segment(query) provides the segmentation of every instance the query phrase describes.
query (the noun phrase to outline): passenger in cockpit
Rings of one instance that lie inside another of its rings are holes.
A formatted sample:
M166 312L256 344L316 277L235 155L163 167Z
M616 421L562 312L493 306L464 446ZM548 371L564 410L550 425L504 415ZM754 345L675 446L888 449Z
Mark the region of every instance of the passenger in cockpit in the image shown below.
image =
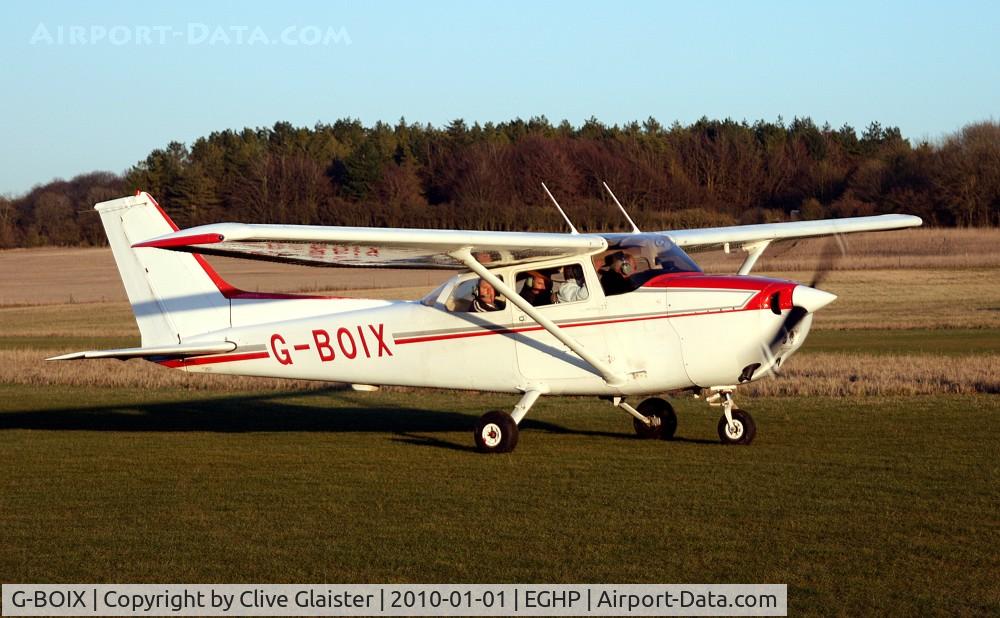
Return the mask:
M542 306L552 304L553 300L551 291L552 287L551 280L545 275L536 271L529 271L523 285L520 293L521 297L528 301L532 306Z
M577 264L570 264L563 267L563 272L564 282L559 288L556 294L556 302L562 303L586 300L589 296L589 292L586 286L581 266Z
M476 296L471 306L471 311L476 312L491 312L503 309L505 305L502 301L497 300L495 289L492 284L480 278L476 291Z

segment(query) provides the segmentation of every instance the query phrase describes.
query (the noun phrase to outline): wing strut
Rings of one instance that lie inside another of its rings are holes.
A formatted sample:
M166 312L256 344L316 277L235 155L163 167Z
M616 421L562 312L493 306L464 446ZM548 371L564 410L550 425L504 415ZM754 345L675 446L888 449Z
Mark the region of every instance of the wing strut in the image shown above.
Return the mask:
M592 354L578 342L567 334L553 322L538 312L536 308L518 294L476 260L471 254L471 250L467 247L450 253L452 257L461 261L472 271L491 284L511 302L597 371L599 372L609 386L615 387L624 385L626 381L623 375L614 372L612 368Z
M743 247L748 254L738 271L738 275L748 275L753 267L769 245L772 240L764 240L748 244Z

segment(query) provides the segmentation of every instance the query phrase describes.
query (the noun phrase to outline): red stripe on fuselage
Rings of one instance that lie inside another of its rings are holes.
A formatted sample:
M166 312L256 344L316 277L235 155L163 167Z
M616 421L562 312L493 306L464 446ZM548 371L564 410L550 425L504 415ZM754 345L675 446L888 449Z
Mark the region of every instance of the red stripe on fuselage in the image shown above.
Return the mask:
M732 309L725 309L619 318L607 320L598 320L561 325L560 328L569 328L605 325L663 319L770 309L771 298L775 292L779 293L779 309L789 309L793 306L791 290L798 284L783 280L760 277L701 275L697 273L674 273L656 277L645 284L643 288L676 288L680 289L758 291L743 307ZM520 328L486 329L474 332L421 336L394 340L397 345L492 335L506 335L544 330L543 327L535 325Z
M564 329L579 327L595 326L644 321L705 315L729 313L752 310L748 308L733 309L657 315L615 319L611 320L601 320L561 325L558 327ZM482 336L491 335L514 334L544 330L544 326L535 326L505 329L474 331L476 332L417 337L395 340L396 345Z
M762 291L776 284L794 286L795 284L786 280L763 277L736 275L707 275L696 273L671 273L656 276L643 284L642 288L685 288L731 290L755 290Z
M791 281L764 277L755 277L739 275L706 275L695 273L670 273L655 277L644 284L642 288L684 289L754 291L759 292L745 305L744 309L771 309L771 298L778 293L778 309L790 309L792 305L792 291L797 284Z

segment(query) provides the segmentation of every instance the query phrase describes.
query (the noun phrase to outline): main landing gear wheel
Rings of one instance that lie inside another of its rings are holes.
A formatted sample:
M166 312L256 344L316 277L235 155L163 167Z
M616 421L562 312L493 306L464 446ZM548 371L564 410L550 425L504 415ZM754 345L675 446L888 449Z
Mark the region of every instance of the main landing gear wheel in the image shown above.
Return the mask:
M490 411L480 417L475 425L474 437L477 449L484 453L504 453L513 451L517 444L519 435L518 427L512 416L506 412L500 411Z
M730 426L725 415L722 416L718 424L718 434L722 443L729 445L749 445L754 439L756 432L756 426L751 416L748 412L735 408L731 410L732 422L732 426Z
M633 418L633 423L636 433L640 439L658 439L669 440L673 439L678 423L676 415L671 405L666 401L660 398L648 398L639 404L636 411L653 420L653 425L647 425L637 418Z

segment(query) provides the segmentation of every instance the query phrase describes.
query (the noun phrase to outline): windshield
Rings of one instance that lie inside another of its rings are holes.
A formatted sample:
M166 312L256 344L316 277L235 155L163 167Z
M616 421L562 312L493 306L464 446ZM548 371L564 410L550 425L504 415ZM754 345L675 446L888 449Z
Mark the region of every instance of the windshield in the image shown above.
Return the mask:
M445 288L453 284L458 278L457 276L447 280L423 297L420 301L421 304L430 307L434 307Z
M605 267L610 267L615 258L623 254L629 263L631 272L628 278L632 285L637 287L656 276L669 273L693 272L698 273L702 272L695 262L666 236L661 234L615 234L605 236L608 242L608 249L602 257Z

